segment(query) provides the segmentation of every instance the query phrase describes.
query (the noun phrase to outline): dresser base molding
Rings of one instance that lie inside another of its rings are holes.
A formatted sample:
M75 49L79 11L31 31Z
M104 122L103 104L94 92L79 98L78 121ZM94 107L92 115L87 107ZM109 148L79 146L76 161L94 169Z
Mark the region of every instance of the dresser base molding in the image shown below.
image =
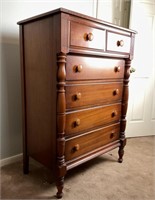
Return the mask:
M29 171L29 157L31 157L51 170L51 173L56 183L57 191L56 197L61 199L63 195L64 179L67 171L98 156L102 155L118 147L118 162L122 163L126 141L125 133L126 123L126 117L129 93L128 88L131 62L134 50L135 31L120 27L104 21L61 8L53 11L18 22L20 26L20 43L21 65L22 100L23 142L23 171L26 175Z
M94 151L91 152L91 154L87 154L83 156L81 156L81 157L68 162L66 162L67 168L67 170L69 170L77 166L90 160L95 158L108 152L116 148L120 147L120 142L118 141L116 141L112 143L105 146L106 147L99 148Z

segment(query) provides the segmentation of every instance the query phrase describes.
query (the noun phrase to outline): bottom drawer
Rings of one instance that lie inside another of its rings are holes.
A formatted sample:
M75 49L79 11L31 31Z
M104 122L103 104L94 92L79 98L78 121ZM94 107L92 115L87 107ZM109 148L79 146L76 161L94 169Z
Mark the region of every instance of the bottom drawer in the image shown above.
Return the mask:
M116 140L119 138L120 128L120 123L119 123L109 126L89 132L83 135L80 135L70 139L67 139L66 143L65 152L65 160L68 161L79 156L89 152L100 147Z

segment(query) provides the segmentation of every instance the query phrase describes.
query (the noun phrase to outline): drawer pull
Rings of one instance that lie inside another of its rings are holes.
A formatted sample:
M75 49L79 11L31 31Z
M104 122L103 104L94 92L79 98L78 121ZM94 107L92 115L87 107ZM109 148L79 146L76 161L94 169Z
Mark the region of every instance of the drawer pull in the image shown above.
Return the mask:
M120 72L121 68L120 66L117 66L114 68L115 72Z
M78 144L77 144L72 148L72 152L75 152L79 150L80 149L80 145Z
M112 112L111 116L114 117L118 115L116 114L118 114L116 110Z
M80 125L80 119L76 119L74 123L75 125L75 127Z
M110 139L112 139L114 136L114 131L112 131L110 135Z
M83 67L82 66L80 63L79 65L75 65L75 66L74 69L75 67L75 72L81 72Z
M93 33L88 33L87 36L87 40L92 41L94 37Z
M124 41L123 40L119 40L118 42L117 40L117 46L123 47L124 45Z
M75 96L75 100L80 100L81 98L81 93L76 93Z
M113 92L114 97L115 96L119 94L119 89L115 89Z
M130 73L133 73L137 70L135 68L131 67L130 69Z

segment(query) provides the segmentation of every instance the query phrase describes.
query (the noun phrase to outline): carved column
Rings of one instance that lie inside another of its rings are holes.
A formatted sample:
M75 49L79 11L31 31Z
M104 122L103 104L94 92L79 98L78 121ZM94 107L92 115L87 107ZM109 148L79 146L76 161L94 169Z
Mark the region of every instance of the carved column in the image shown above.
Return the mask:
M64 177L66 173L66 167L64 154L65 150L65 123L66 119L65 112L66 108L65 89L66 70L65 68L66 58L66 54L62 53L59 53L57 56L57 64L58 68L57 75L57 176L56 185L58 190L57 194L57 198L61 198L63 194L62 192L64 183Z
M120 162L120 164L123 160L124 151L124 147L126 144L125 132L126 126L126 116L128 104L129 89L128 86L129 81L130 73L131 60L129 59L128 58L125 62L125 69L124 80L123 89L122 106L122 113L121 120L120 137L120 143L119 152L118 150L119 157L118 162Z

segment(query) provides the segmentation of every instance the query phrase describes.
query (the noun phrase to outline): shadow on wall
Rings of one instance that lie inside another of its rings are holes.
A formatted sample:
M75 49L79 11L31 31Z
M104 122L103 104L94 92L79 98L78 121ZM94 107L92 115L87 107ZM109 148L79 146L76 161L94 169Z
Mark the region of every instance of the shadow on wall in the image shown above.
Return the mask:
M18 38L4 37L2 34L1 43L1 97L1 121L2 126L1 129L1 159L7 158L21 153L22 151L22 123L21 116L22 118L21 111L21 94L20 61L20 54L19 43Z

